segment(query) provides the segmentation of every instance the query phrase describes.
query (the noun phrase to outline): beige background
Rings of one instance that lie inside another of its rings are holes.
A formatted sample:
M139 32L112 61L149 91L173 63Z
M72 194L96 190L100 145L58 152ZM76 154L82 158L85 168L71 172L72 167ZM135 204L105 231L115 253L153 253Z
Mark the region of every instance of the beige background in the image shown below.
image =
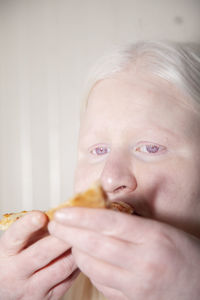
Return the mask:
M76 157L76 147L78 132L79 107L84 78L89 68L96 59L114 45L141 39L167 39L183 41L200 41L200 0L70 0L0 0L0 148L0 213L25 209L44 209L63 201L73 193L73 179Z

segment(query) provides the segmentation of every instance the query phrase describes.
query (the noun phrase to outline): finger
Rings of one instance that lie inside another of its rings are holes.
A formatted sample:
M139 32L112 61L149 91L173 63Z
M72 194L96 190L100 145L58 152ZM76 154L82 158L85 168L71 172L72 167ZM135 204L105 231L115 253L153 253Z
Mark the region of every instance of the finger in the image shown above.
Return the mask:
M33 273L47 265L53 260L61 255L65 252L70 249L70 248L71 247L61 240L59 240L51 235L45 237L33 244L27 248L16 257L16 262L20 266L21 272L23 275L27 276L31 276ZM22 263L26 261L26 264Z
M135 244L125 241L119 240L110 236L106 236L90 230L83 229L72 227L67 227L60 224L54 221L49 224L49 231L59 239L62 239L69 244L78 249L83 251L89 255L108 263L129 270L134 266L134 262L136 258L136 255L133 255L135 251ZM137 244L137 253L141 246Z
M155 223L155 221L148 219L143 218L135 215L129 215L115 211L103 209L96 209L84 208L72 207L63 209L55 213L54 219L58 222L64 225L68 226L81 227L100 232L104 234L112 236L137 243L142 243L145 241L147 234L151 232Z
M101 261L77 249L73 248L72 253L79 268L84 274L90 278L90 280L95 281L96 283L101 285L110 288L122 291L129 280L130 275L129 274L126 270L110 265L107 263Z
M49 233L46 226L42 228L37 231L37 234L35 233L29 238L27 243L25 247L24 246L23 250L29 247L33 244L41 239L42 239L46 236L49 236Z
M43 289L46 293L53 287L54 287L61 282L65 280L77 269L77 265L75 262L74 258L71 253L72 252L67 252L49 264L49 265L32 275L30 279L31 281L31 287L36 288L42 283Z
M47 222L48 222L47 217L46 215L41 212L37 211L38 212L34 212L28 213L19 219L14 223L12 225L4 234L1 239L0 248L0 252L4 254L3 255L7 256L11 256L16 254L20 252L26 245L28 241L37 231L46 226Z
M78 276L80 272L77 268L67 279L66 279L54 287L49 291L48 290L47 299L56 300L63 296L68 290L71 287L75 280Z

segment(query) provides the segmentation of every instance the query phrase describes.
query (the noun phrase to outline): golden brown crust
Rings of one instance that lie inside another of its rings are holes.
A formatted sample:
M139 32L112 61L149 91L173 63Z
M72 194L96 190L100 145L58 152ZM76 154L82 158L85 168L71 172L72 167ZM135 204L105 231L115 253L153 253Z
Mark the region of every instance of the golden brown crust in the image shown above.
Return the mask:
M120 201L116 202L112 202L110 203L110 207L113 211L114 210L130 214L133 214L134 212L134 208L128 204L124 202Z
M101 186L97 184L95 184L86 191L84 193L80 193L76 195L68 201L64 203L61 204L55 208L49 210L45 212L49 219L50 221L53 217L54 213L58 210L62 208L69 207L77 206L81 207L98 208L108 208L122 212L132 214L134 210L131 206L126 203L122 202L112 202L108 201L107 197ZM8 229L9 226L22 216L27 213L27 211L23 211L19 213L15 213L5 214L3 217L0 221L0 230L4 230Z
M76 206L94 208L107 208L109 205L106 195L103 190L101 186L96 184L91 187L86 191L84 193L80 193L76 195L68 201L65 203L60 204L58 207L51 209L46 212L45 212L48 217L51 221L55 212L59 209L67 207L71 207Z
M4 214L2 219L0 221L0 230L5 230L13 223L18 219L22 217L22 216L28 212L25 211L23 211L19 213L14 213Z

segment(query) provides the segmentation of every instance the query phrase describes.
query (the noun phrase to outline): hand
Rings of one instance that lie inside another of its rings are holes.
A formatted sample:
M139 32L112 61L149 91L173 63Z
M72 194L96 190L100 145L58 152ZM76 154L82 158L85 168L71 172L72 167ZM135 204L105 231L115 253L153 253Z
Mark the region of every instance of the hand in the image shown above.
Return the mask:
M51 234L57 238L64 241L72 246L72 252L77 264L81 271L87 275L93 283L108 299L117 300L137 299L138 300L170 300L168 299L185 300L198 299L200 294L200 286L199 282L200 274L200 240L166 224L136 216L132 216L110 210L98 209L76 208L68 208L60 211L55 215L55 221L50 222L48 227Z
M4 233L0 241L0 300L32 300L59 299L68 289L72 284L73 281L78 274L77 268L70 249L71 247L64 242L48 234L46 226L47 224L47 218L42 212L31 212L18 220Z

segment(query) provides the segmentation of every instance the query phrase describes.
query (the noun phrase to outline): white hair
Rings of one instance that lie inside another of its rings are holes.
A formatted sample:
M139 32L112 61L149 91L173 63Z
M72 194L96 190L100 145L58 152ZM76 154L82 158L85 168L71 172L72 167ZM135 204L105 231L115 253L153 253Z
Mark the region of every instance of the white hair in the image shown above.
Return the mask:
M149 74L155 75L172 83L190 98L195 101L200 105L200 45L192 43L167 42L159 41L141 41L133 44L128 44L115 50L111 54L104 56L99 60L97 62L91 70L87 79L85 95L82 109L85 110L89 94L96 83L101 80L112 77L115 73L127 70L135 69L138 72L146 72Z

